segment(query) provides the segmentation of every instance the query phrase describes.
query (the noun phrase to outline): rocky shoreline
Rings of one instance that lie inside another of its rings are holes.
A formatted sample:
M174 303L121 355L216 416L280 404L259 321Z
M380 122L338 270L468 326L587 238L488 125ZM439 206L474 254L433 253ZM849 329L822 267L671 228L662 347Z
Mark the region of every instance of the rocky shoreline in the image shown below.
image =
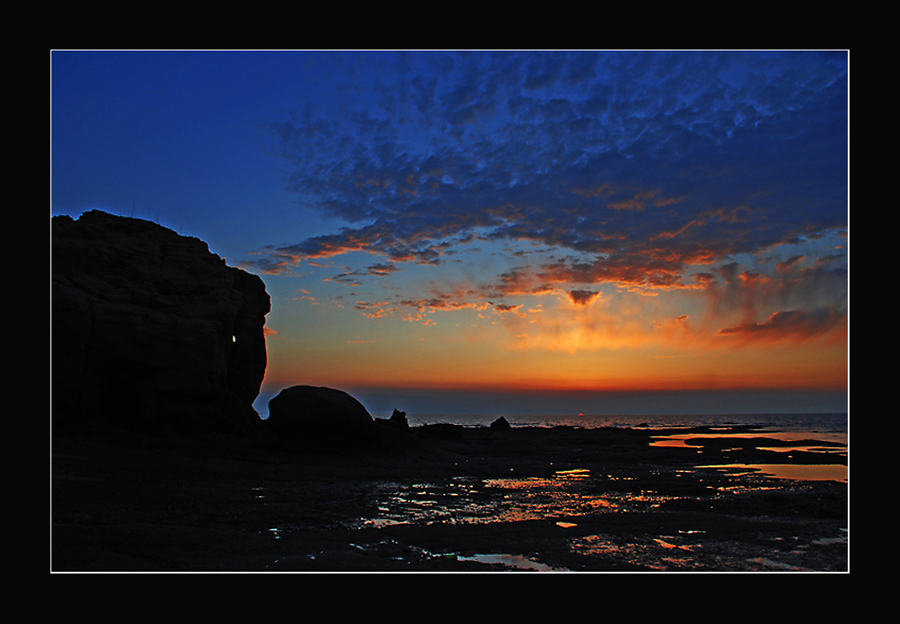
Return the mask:
M77 218L52 218L51 375L51 572L189 571L436 572L540 569L574 571L749 570L847 571L848 485L842 481L787 481L762 474L702 467L716 464L832 462L835 457L799 450L782 450L762 432L739 445L714 443L727 435L749 432L738 428L670 447L650 444L661 432L638 427L600 429L513 427L501 419L488 427L410 426L402 412L376 420L357 399L334 389L293 385L269 401L269 416L264 421L253 407L267 370L265 318L272 305L261 278L229 266L203 243L150 222L91 211ZM711 432L698 429L676 433L699 436Z
M405 428L381 427L382 436L365 440L289 439L264 432L250 437L216 433L196 436L156 436L103 429L59 433L53 436L51 571L236 572L451 572L541 570L592 572L714 571L839 572L848 571L848 483L836 481L798 481L772 478L763 474L697 468L701 465L766 461L765 432L758 432L757 446L655 447L649 442L665 432L623 428L600 429L430 426ZM791 453L777 455L778 462L827 461Z

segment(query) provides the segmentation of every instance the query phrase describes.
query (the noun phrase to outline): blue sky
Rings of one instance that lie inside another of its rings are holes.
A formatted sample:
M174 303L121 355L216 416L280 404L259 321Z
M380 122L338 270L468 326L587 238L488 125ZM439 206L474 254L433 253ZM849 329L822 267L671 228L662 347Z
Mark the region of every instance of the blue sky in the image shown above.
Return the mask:
M92 209L145 218L206 241L213 252L263 278L274 301L268 325L268 392L297 382L365 389L437 388L632 391L699 389L846 391L848 342L849 54L843 51L207 51L54 51L51 56L51 212L75 216Z

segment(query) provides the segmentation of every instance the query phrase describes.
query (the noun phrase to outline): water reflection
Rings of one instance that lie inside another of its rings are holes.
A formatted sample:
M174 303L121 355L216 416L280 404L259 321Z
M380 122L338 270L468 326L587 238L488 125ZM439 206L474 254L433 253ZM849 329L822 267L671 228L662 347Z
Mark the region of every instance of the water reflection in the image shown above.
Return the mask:
M557 528L554 539L564 538L568 554L593 560L592 565L623 561L644 570L758 570L799 569L794 562L804 560L803 544L797 539L796 552L786 547L761 559L757 543L719 537L710 540L705 529L688 525L667 531L593 533L602 526L618 527L620 522L611 515L623 512L643 512L688 498L708 496L710 492L688 494L678 487L670 494L641 489L638 482L631 491L622 482L634 478L623 478L581 468L557 470L545 476L484 479L473 477L457 477L444 481L422 482L384 482L377 487L375 508L353 525L357 528L376 528L401 524L477 524L543 521ZM737 475L769 475L794 479L842 478L833 472L834 466L712 464L680 472L697 474L707 470ZM513 553L488 552L477 554L445 554L436 556L503 566L520 570L561 571L533 559ZM770 479L742 479L734 482L729 478L711 493L716 499L730 489L737 491L777 489ZM598 514L609 514L610 525L598 518Z
M661 571L734 570L803 570L799 566L769 558L760 558L757 553L738 541L724 541L714 544L692 541L683 535L624 539L618 535L594 534L575 539L570 545L571 552L578 555L606 560L625 560L643 569ZM779 555L789 559L792 553Z
M568 470L559 470L554 473L557 478L564 479L582 479L586 478L590 476L590 471L587 469L572 469Z
M690 569L694 567L695 563L690 555L690 549L661 539L651 538L644 540L626 540L610 535L597 534L582 537L573 541L569 546L572 553L582 556L612 560L625 560L650 570L667 570ZM684 550L684 556L679 556L680 550Z
M622 480L605 475L592 475L588 469L559 470L547 477L515 477L488 479L455 478L442 483L409 483L387 482L377 486L375 512L358 521L357 526L380 527L398 524L429 523L483 523L552 520L565 529L576 526L570 519L591 514L654 508L668 498L649 491L623 492L614 485Z
M732 433L712 434L689 433L666 434L654 436L650 446L659 447L700 449L706 444L712 445L721 450L730 450L746 448L784 452L801 451L845 455L847 448L847 434L830 433L802 434L787 432L762 432L754 434L736 434ZM724 445L729 441L734 443L730 446Z
M845 433L824 432L812 433L775 431L750 434L718 433L703 434L693 433L683 433L655 436L651 445L657 447L694 449L699 453L712 449L724 453L749 450L762 451L789 459L800 453L808 453L812 457L819 456L814 463L806 464L771 461L756 463L721 463L697 467L725 470L734 475L761 474L777 478L800 480L830 480L848 482L847 453L847 437ZM826 458L833 461L821 461Z
M563 568L560 568L547 565L522 556L502 554L478 554L471 556L461 556L457 558L461 561L475 561L481 563L497 565L497 564L516 569L538 571L567 571Z
M429 483L423 482L409 483L387 482L378 485L376 495L376 516L360 519L360 525L378 527L396 524L445 522L450 523L489 520L493 509L490 505L485 505L480 501L482 485L478 479L455 478L443 483Z
M445 482L382 483L377 486L373 512L355 521L354 526L377 528L397 524L436 523L459 524L516 522L548 519L563 528L577 527L577 518L599 513L613 513L627 511L645 511L656 508L680 497L638 488L630 491L622 488L620 482L628 479L606 475L592 475L588 469L559 470L547 477L512 477L485 479L456 477ZM787 479L848 481L847 465L823 464L818 465L721 463L697 466L695 470L715 470L735 476L767 476ZM719 486L719 491L755 489L760 490L775 487L760 482L743 482ZM680 470L676 473L686 473L695 471Z
M848 482L848 469L846 465L832 464L721 464L717 465L697 466L701 468L727 470L736 474L745 474L758 473L777 478L816 481L832 481Z

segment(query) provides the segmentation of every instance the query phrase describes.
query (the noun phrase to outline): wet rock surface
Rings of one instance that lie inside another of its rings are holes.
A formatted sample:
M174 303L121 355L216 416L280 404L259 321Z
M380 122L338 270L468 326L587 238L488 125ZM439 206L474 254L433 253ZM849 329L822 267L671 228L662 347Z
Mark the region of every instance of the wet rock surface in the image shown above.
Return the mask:
M250 438L217 434L189 437L160 437L92 430L53 438L52 567L54 571L278 571L420 572L555 570L591 572L658 571L847 571L848 483L778 479L759 473L700 468L723 459L723 451L651 446L654 432L631 429L412 427L403 431L381 426L376 429L403 442L320 446L287 447L267 432Z

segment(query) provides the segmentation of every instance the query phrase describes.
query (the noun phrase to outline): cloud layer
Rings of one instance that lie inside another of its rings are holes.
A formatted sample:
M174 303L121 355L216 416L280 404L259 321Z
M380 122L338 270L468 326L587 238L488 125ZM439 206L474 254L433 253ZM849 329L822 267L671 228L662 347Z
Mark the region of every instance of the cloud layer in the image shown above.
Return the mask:
M503 250L504 263L493 272L426 292L404 292L356 305L362 314L381 317L392 310L410 320L421 319L424 311L461 306L508 316L527 312L517 295L560 294L578 309L604 302L610 290L655 295L675 291L702 294L709 309L744 309L742 320L719 328L721 336L807 335L841 324L846 315L846 248L841 248L847 225L847 59L844 53L425 52L421 53L330 53L313 58L321 98L301 103L293 115L272 125L281 153L290 167L290 187L302 205L347 224L332 233L309 237L297 231L295 241L266 248L255 269L280 274L304 262L345 259L350 254L371 254L371 260L335 273L331 279L349 285L398 278L411 266L447 267L484 249Z

